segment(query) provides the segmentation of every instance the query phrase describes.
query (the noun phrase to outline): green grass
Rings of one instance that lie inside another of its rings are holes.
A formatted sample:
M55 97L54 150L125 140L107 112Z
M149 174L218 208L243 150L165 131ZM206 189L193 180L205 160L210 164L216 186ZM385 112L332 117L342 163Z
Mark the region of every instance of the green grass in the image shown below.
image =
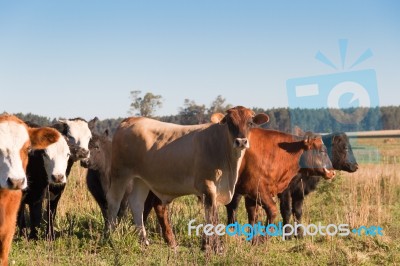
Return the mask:
M85 170L75 166L60 204L56 227L59 236L55 241L51 242L45 240L31 241L18 237L14 239L9 261L15 265L183 265L211 264L220 265L241 264L264 265L386 265L400 264L400 189L399 160L383 160L378 164L362 164L360 170L353 174L342 173L332 182L321 181L317 191L305 199L303 223L348 223L352 227L378 225L384 227L384 236L373 237L369 236L328 237L318 236L286 241L274 236L264 243L253 246L242 237L222 237L224 249L220 254L211 254L200 251L200 237L188 235L188 221L195 218L197 223L204 223L204 210L193 195L176 199L170 206L170 218L179 246L175 249L168 248L159 234L160 229L154 214L150 215L147 227L151 242L150 247L141 245L136 231L129 216L124 219L112 236L110 241L104 241L102 237L103 223L99 209L87 190L84 180ZM371 142L385 156L397 156L400 148L396 143L384 143L382 139L375 139ZM241 224L246 223L246 215L242 201L239 211L238 219ZM224 207L219 208L220 223L226 223L226 216ZM259 219L265 220L264 212L259 212Z

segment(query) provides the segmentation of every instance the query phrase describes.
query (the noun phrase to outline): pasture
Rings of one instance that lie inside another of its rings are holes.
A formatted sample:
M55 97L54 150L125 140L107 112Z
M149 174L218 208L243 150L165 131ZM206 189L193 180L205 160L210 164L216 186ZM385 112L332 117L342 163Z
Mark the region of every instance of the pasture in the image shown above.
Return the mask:
M85 180L86 170L76 164L69 178L66 190L60 202L55 228L58 236L55 241L40 240L36 241L29 241L19 236L15 236L9 261L15 265L176 265L219 264L290 265L348 265L385 265L400 264L400 138L364 138L351 140L355 155L360 164L360 169L354 174L340 172L332 182L321 181L316 192L305 198L303 223L341 224L346 223L353 227L377 225L383 227L384 236L357 236L352 234L346 237L307 236L302 239L294 239L286 241L274 236L264 243L253 246L242 237L222 236L224 249L220 254L206 254L200 250L201 237L188 235L188 222L192 219L196 219L196 224L204 223L204 209L194 196L181 197L170 205L170 218L179 247L174 250L168 247L159 234L160 230L154 212L149 216L148 225L151 243L148 247L140 245L129 215L127 216L113 234L111 242L102 240L103 222L99 208L87 190ZM242 201L238 216L239 222L243 224L247 222L247 218ZM224 206L220 206L219 211L220 223L226 224L226 214ZM259 219L265 220L264 212L259 212ZM282 219L278 214L278 221ZM373 155L378 151L378 156Z

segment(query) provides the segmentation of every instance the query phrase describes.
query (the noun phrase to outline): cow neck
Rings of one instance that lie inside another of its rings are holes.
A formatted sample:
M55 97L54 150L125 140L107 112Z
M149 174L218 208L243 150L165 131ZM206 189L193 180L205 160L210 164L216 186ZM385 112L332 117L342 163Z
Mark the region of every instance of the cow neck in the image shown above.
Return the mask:
M112 148L112 142L108 140L107 139L104 143L105 150L104 153L104 158L103 167L102 171L105 173L103 173L108 180L110 178L111 170L111 166Z
M222 156L220 158L224 158L223 162L229 165L230 170L237 170L239 164L239 160L241 160L244 154L244 150L240 150L233 147L233 140L230 136L230 133L227 124L222 125L218 124L213 124L204 131L210 131L213 137L209 138L212 142L209 144L213 146L211 151L214 156Z

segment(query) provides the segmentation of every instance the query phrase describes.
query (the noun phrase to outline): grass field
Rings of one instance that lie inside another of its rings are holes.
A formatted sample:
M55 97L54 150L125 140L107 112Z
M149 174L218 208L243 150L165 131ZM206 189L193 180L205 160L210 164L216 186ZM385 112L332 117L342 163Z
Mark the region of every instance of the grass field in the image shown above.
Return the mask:
M267 242L254 246L240 237L222 237L224 248L221 254L206 254L200 250L200 237L188 235L188 221L195 218L198 224L204 222L204 212L194 196L182 197L173 202L170 208L170 218L179 246L175 250L167 247L159 234L159 228L154 213L151 214L147 227L150 234L151 245L147 247L139 244L138 236L128 216L113 233L111 242L102 241L103 223L99 209L86 188L85 179L85 169L75 166L68 182L66 191L59 205L56 228L60 236L53 242L42 240L32 242L20 237L15 237L9 261L15 265L171 265L221 264L282 265L386 265L400 264L400 173L400 139L369 138L371 139L352 139L355 154L361 164L360 168L354 175L339 171L337 177L331 182L320 181L318 190L305 199L303 223L341 224L346 223L353 227L378 225L384 228L384 236L360 236L352 235L345 237L336 236L332 237L315 236L285 241L277 237L270 238ZM246 214L242 203L239 214L239 223L246 223ZM226 223L225 207L220 207L220 223ZM379 156L371 155L365 151L377 152ZM265 215L260 211L260 218L264 221Z

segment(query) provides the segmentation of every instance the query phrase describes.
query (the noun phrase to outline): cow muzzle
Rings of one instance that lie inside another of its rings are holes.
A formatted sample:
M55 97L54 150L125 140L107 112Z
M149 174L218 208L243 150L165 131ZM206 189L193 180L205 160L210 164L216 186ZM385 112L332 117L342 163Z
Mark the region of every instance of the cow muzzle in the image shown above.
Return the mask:
M89 150L78 147L73 147L73 149L71 149L72 153L72 157L75 161L78 160L89 158L90 153Z
M328 170L330 169L325 168L323 169L324 171L324 179L329 180L334 178L336 174L334 169Z
M246 138L236 138L233 145L234 148L245 149L249 148L250 147L249 144L249 140Z
M27 186L26 182L26 178L10 178L10 176L7 180L7 184L9 189L14 189L16 190L21 189L25 189Z
M65 178L63 177L66 177L62 174L58 174L56 175L52 175L51 178L52 183L59 184L65 183Z
M90 167L90 161L89 163L90 160L86 158L87 159L82 159L80 162L81 167L88 168Z

